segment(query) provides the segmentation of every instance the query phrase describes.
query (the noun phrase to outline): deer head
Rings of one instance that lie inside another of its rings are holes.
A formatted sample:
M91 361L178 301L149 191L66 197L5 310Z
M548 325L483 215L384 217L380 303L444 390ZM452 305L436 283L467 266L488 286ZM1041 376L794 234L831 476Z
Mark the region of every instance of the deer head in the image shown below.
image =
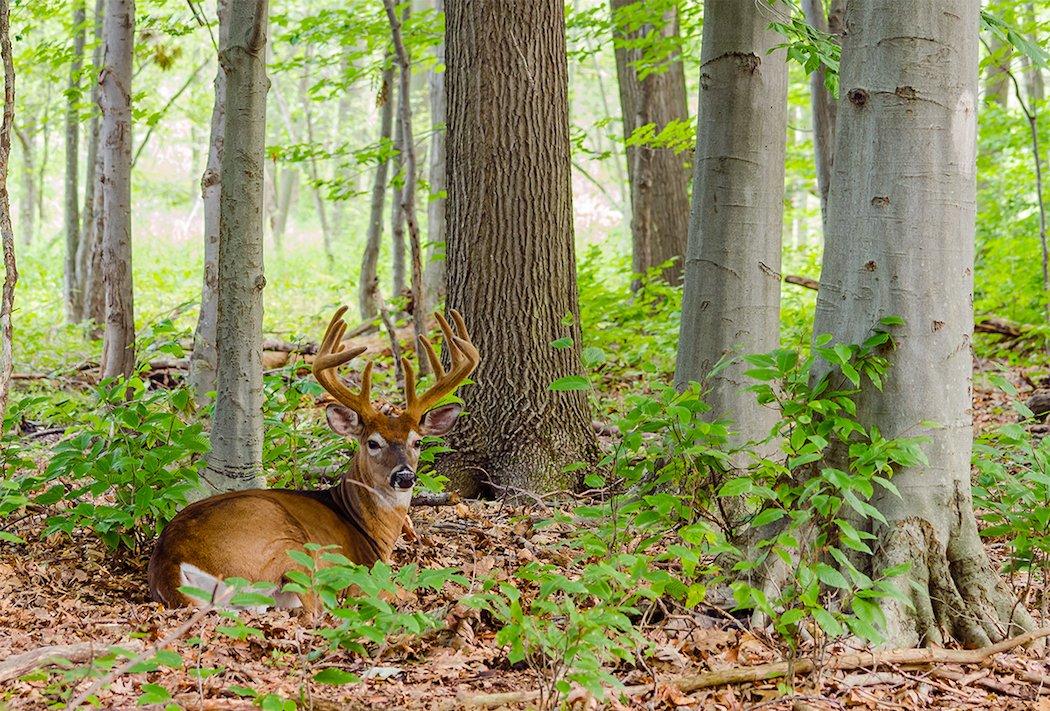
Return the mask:
M440 312L435 315L444 335L444 343L451 356L451 370L445 371L427 336L419 336L436 380L422 395L416 392L415 372L406 357L401 359L404 375L405 408L395 414L386 414L377 410L370 401L372 362L367 363L362 373L360 391L354 392L337 376L336 369L364 352L366 347L344 349L341 341L347 327L342 317L346 310L344 305L333 316L313 363L313 372L317 381L340 403L329 405L326 413L329 426L339 434L356 439L359 445L351 480L381 499L399 500L408 496L415 482L422 438L428 435L444 435L451 430L462 410L459 404L438 405L442 399L453 392L474 370L479 362L479 356L460 314L452 309L451 315L456 327L455 333Z

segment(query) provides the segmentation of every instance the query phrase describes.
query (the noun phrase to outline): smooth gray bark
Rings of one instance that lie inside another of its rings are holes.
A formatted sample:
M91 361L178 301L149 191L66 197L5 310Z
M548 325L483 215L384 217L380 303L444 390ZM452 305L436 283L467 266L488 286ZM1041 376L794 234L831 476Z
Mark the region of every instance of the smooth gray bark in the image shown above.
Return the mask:
M371 195L370 214L358 286L358 305L361 318L365 320L373 318L380 311L375 298L378 283L377 266L383 230L383 216L390 160L382 157L376 166ZM393 64L391 63L383 70L380 89L377 101L380 105L380 132L378 144L381 150L390 143L393 123Z
M886 353L892 364L882 392L868 385L857 398L858 418L887 437L925 435L928 465L898 470L893 480L902 497L879 491L872 501L889 523L867 522L877 537L870 573L874 577L888 566L909 563L908 572L899 579L898 589L912 601L910 607L888 598L881 600L891 646L943 645L952 637L966 646L983 646L1033 624L991 568L978 534L971 497L972 402L971 398L973 309L972 298L976 204L976 112L978 104L979 0L928 0L922 3L850 0L847 6L835 164L814 334L831 333L835 342L860 343L885 316L901 316L906 324L893 329L895 347Z
M70 64L69 84L66 110L65 141L65 179L64 190L65 244L63 284L67 321L73 323L79 321L81 291L77 271L77 253L80 236L79 195L79 110L80 77L85 49L85 32L86 10L84 0L77 0L73 15L74 36L72 60Z
M19 219L18 224L22 243L27 246L32 244L36 230L36 212L37 198L35 146L36 116L30 113L28 117L12 127L19 142L22 162L21 180L22 184L19 205Z
M834 160L835 128L837 106L825 84L826 76L825 68L821 66L810 75L812 127L818 188L821 205L822 220L826 223L828 198L831 172ZM845 10L844 0L831 0L826 16L824 0L803 0L803 7L807 22L821 32L827 32L841 39L843 29L842 24Z
M218 281L217 338L218 364L215 413L211 433L211 447L202 481L203 488L220 491L260 487L266 484L261 470L263 430L262 334L264 273L263 252L263 181L265 154L266 96L269 85L265 63L268 25L268 0L230 0L229 42L220 51L220 62L226 74L226 110L221 167L220 228L218 259Z
M712 418L730 417L739 441L764 440L777 418L776 412L757 404L739 356L776 349L779 339L780 272L787 106L787 68L784 50L771 51L783 39L769 28L769 13L758 4L733 0L709 0L705 6L696 150L680 336L675 382L680 389L692 381L707 381ZM709 379L710 372L724 358L733 363Z
M445 130L447 103L444 80L445 43L443 38L435 50L435 67L429 74L428 80L431 121L431 131L429 161L429 181L430 196L427 207L427 240L429 244L425 275L425 313L432 311L445 297L446 263L445 258L446 223L446 198L440 195L446 190L446 161ZM435 0L434 7L437 12L444 13L444 0Z
M989 43L989 61L985 70L984 101L989 104L1006 105L1010 92L1010 79L1009 75L1011 62L1012 46L1001 38L998 34L993 33Z
M97 80L102 61L102 31L105 0L96 0L94 10L94 48L92 56L93 75L90 104L92 113L87 132L88 149L86 159L84 202L81 214L81 224L76 259L77 281L80 288L77 321L91 320L100 325L104 317L104 300L99 279L101 260L101 231L97 229L101 212L95 195L101 196L99 185L102 172L99 149L100 133L100 86Z
M10 37L10 0L0 0L0 49L4 70L4 91L3 118L0 124L0 242L2 246L4 269L4 280L0 295L0 432L3 424L13 367L12 349L13 345L12 322L14 307L14 293L18 276L15 257L15 246L7 182L11 142L11 133L14 120L15 78Z
M393 178L391 186L391 235L392 273L391 296L396 299L404 292L406 267L405 216L400 198L400 182L404 180L404 126L400 118L400 106L409 99L401 83L396 83L398 109L394 123L394 134L393 145L395 153L392 159L393 169Z
M101 151L103 158L103 193L104 229L102 235L102 268L105 297L105 325L101 363L101 377L131 376L135 364L135 341L132 272L131 209L131 160L132 138L131 105L133 67L132 62L135 22L135 0L108 0L103 29L105 45L101 84Z
M206 167L201 180L201 191L204 215L204 258L201 303L189 364L188 380L199 406L207 404L210 393L214 391L218 361L216 340L218 301L218 259L220 232L221 171L225 125L226 91L226 76L223 67L219 63L214 81L214 96ZM219 47L227 46L229 33L229 0L217 0L217 13L219 29Z

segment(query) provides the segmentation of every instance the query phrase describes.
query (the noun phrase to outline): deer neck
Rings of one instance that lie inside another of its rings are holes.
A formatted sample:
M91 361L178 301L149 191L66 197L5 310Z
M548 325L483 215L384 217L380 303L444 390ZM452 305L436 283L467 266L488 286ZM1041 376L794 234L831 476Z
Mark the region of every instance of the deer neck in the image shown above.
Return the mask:
M345 471L340 482L332 491L333 498L343 514L379 560L389 561L395 543L401 532L411 495L377 491L368 484L360 449L349 470Z

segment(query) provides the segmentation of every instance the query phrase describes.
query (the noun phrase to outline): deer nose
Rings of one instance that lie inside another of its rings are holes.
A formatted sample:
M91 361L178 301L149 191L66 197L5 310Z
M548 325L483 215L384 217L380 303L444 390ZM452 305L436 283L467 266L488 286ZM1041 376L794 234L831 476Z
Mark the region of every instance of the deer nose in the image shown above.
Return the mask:
M416 474L414 470L407 466L403 465L392 470L390 481L392 488L403 490L410 490L414 485L416 481Z

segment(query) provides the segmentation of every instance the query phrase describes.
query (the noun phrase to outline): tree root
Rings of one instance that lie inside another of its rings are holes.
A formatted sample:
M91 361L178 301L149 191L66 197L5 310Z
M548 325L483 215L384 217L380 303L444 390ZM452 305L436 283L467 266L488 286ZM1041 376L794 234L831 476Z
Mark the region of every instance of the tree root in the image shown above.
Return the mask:
M980 663L994 655L1050 637L1050 627L1023 634L979 649L957 650L938 648L913 648L879 652L845 654L828 658L821 664L809 659L734 668L674 678L660 683L672 686L684 693L689 693L700 689L771 680L787 676L808 674L818 669L845 671L863 668L872 670L882 666L948 664L963 665ZM492 707L512 703L530 702L539 699L542 692L538 690L468 696L461 693L459 700L464 705L475 707ZM628 697L642 694L652 689L652 683L624 687L617 692Z

